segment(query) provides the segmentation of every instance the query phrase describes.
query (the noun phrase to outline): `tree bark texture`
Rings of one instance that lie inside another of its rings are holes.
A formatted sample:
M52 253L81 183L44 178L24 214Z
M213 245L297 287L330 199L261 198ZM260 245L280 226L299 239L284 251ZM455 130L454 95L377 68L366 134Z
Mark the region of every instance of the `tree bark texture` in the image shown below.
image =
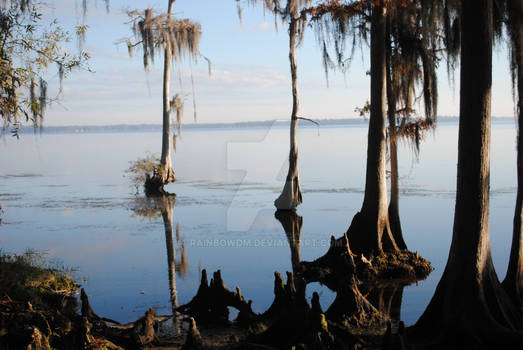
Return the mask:
M429 305L412 330L414 334L423 335L425 342L429 337L452 348L457 348L465 344L470 348L488 348L492 346L512 346L514 341L521 341L521 335L517 335L514 331L521 327L521 316L501 287L492 263L489 232L489 201L491 93L493 22L492 11L492 0L461 0L462 36L461 44L460 103L460 115L458 149L457 184L456 201L452 241L446 268ZM449 340L461 334L462 343Z
M348 231L352 249L357 254L378 254L384 251L394 251L399 250L390 231L388 212L386 174L386 136L385 113L386 79L386 12L383 6L375 6L372 11L371 30L371 105L368 135L366 178L364 198L362 209L354 218Z

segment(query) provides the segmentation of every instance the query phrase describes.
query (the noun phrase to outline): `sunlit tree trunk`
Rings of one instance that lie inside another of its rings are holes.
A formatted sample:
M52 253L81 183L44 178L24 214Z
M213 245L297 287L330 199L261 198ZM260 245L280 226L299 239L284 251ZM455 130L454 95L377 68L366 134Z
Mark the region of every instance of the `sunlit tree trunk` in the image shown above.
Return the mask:
M354 217L348 232L351 247L355 253L371 254L399 250L391 234L389 223L387 197L386 170L386 134L385 111L386 83L386 9L381 6L375 6L372 11L371 28L371 104L368 134L367 162L365 190L362 210Z
M520 0L508 0L508 7L510 32L517 69L517 93L518 103L517 107L518 119L517 160L517 180L518 186L513 231L512 245L507 273L503 282L503 286L514 302L521 308L523 308L523 223L523 137L523 64L523 2Z
M292 90L293 104L291 117L290 136L289 168L284 187L281 194L274 202L275 206L278 210L294 210L302 201L302 196L298 171L298 143L297 139L298 119L298 111L299 105L297 79L296 49L298 25L298 17L297 6L290 7L293 8L289 26L289 55L292 84ZM297 0L288 0L292 2Z
M460 111L456 201L452 241L446 268L429 305L414 327L413 332L427 341L432 338L451 348L457 348L461 345L455 341L457 335L466 342L468 348L506 348L514 342L523 339L512 332L522 326L521 316L501 287L494 268L491 256L489 226L489 196L490 150L492 50L493 31L492 0L461 0L461 36Z
M162 140L162 149L160 161L162 169L162 173L161 175L163 184L167 184L175 181L175 174L172 166L171 153L171 139L170 135L171 123L170 112L171 108L170 103L170 75L172 56L171 48L167 45L165 45L164 52L164 61L163 84L163 117ZM168 5L168 17L170 17L172 12L172 7L175 1L176 0L169 0Z
M162 148L160 160L160 170L151 177L147 177L145 184L145 191L146 195L162 195L166 194L162 186L175 181L175 173L172 165L171 152L171 139L170 134L171 124L170 113L171 109L170 100L170 75L172 56L170 45L165 41L164 46L163 84L163 90L162 99L163 103L162 114ZM170 18L175 0L168 0L168 18Z
M163 185L175 181L175 174L172 166L171 153L171 142L170 131L171 127L170 114L170 102L169 98L170 94L170 77L171 55L171 49L167 46L164 51L164 63L163 86L163 116L162 139L162 149L160 161L161 165L161 176Z

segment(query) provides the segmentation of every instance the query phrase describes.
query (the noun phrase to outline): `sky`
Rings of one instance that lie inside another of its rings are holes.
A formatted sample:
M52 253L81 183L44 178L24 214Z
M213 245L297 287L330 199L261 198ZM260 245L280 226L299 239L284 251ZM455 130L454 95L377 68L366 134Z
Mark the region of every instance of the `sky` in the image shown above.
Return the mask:
M177 0L174 5L174 15L179 18L188 18L201 24L203 32L199 51L212 61L212 73L209 77L207 63L201 59L196 62L184 61L174 67L170 91L184 96L185 106L184 123L194 123L191 71L194 79L198 123L219 123L289 119L292 105L290 74L288 56L288 37L285 28L275 29L273 15L264 14L262 6L244 8L241 22L237 16L236 0ZM163 59L158 56L148 72L144 71L141 52L136 50L133 58L129 57L125 44L117 44L118 40L132 36L125 9L141 9L149 7L162 11L166 10L167 0L130 1L112 0L108 14L103 0L90 0L87 15L83 18L80 8L81 0L49 0L49 7L45 9L45 19L56 18L65 29L72 30L75 25L84 23L89 26L85 46L91 57L89 64L93 72L79 71L71 74L64 82L60 102L51 106L46 115L45 126L74 125L160 124L162 115L162 77ZM370 66L367 46L357 52L349 70L346 74L330 72L328 85L323 70L320 53L313 30L307 29L302 47L297 49L298 81L300 100L300 116L315 119L338 118L360 118L354 108L363 106L370 96L370 79L365 73ZM514 108L506 47L499 47L494 54L492 116L513 116ZM459 109L459 73L453 86L449 85L444 62L439 70L439 116L457 116ZM48 73L51 89L57 90L57 72L52 70Z

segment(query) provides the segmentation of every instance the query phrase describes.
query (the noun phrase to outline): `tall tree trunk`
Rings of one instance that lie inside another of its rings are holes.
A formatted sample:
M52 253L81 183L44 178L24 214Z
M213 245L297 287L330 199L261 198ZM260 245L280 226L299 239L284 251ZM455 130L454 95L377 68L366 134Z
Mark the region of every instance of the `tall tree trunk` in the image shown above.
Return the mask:
M171 142L170 131L171 127L170 110L170 72L172 55L170 47L166 46L164 50L164 61L163 84L163 116L162 139L162 149L160 163L161 163L162 171L161 176L163 185L175 181L175 175L171 159Z
M385 112L386 78L386 9L382 6L375 6L372 11L371 30L371 105L368 135L367 161L365 191L362 209L354 218L348 231L352 249L355 253L378 254L384 251L394 251L398 249L390 230L388 212L386 174L386 135Z
M403 250L407 250L407 246L404 240L399 213L399 177L398 166L397 143L395 120L396 119L394 115L389 115L389 142L390 164L390 181L391 185L390 196L390 201L388 211L391 233L399 249Z
M163 93L162 98L163 102L162 117L162 148L160 160L160 168L158 173L154 173L152 177L147 176L144 186L146 195L151 196L166 195L163 186L176 180L171 158L171 143L170 132L171 126L170 111L171 107L170 102L170 72L172 57L171 49L168 44L164 44L164 59L163 82ZM168 18L170 18L175 0L168 0Z
M523 2L520 0L508 0L508 6L510 33L513 49L515 62L517 66L517 93L518 103L517 107L518 119L517 162L517 180L518 186L514 221L512 245L509 263L506 276L503 282L503 286L516 305L523 309L523 219L523 134L523 74Z
M503 348L522 338L515 338L512 332L522 326L521 317L501 287L492 263L489 232L489 200L491 93L493 22L492 12L492 0L461 0L461 32L460 115L458 149L457 184L456 201L452 242L446 267L432 299L424 313L413 328L414 334L422 336L426 342L431 338L455 349L461 344L455 342L456 336L460 336L469 348L488 348L493 346Z
M297 6L291 6L292 10L289 28L289 55L292 84L293 105L292 109L290 131L290 141L289 168L284 187L281 194L274 202L275 207L279 210L294 210L298 205L302 203L302 196L298 171L298 143L297 139L298 119L298 111L299 105L297 79L296 48L298 25L298 19Z
M404 250L408 249L404 241L399 214L399 179L398 164L397 147L396 124L396 114L397 96L393 87L392 62L392 46L390 28L390 15L387 20L387 31L386 29L387 41L386 61L387 69L386 81L387 105L387 112L389 127L389 144L390 166L390 181L391 185L390 196L390 201L388 211L391 232L399 249Z

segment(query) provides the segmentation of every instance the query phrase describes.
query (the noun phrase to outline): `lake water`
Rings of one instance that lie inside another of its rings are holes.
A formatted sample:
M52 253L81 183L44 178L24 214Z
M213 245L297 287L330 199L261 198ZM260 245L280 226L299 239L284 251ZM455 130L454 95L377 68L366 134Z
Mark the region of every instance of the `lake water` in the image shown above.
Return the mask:
M161 314L170 314L170 295L166 238L162 215L146 216L140 209L144 201L135 197L129 182L123 175L131 160L160 150L160 132L112 132L108 133L62 133L38 135L24 134L19 141L7 136L0 140L0 202L4 210L0 234L0 246L3 252L21 252L30 249L47 252L48 259L55 259L67 267L74 267L98 314L125 322L137 319L151 306ZM178 143L178 152L174 158L177 181L166 189L176 194L173 222L179 226L179 237L173 241L178 263L176 282L179 304L189 301L198 289L201 268L210 272L220 269L227 287L240 286L245 299L252 299L254 311L263 312L273 300L273 271L292 270L290 249L282 226L274 216L273 200L279 195L287 171L288 127L276 123L271 127L186 129ZM408 324L414 323L429 302L445 265L451 238L454 206L457 151L457 122L440 122L436 132L427 136L421 146L419 162L416 161L409 145L400 146L400 210L405 240L410 250L418 252L432 263L436 269L426 280L405 288L402 303L402 319ZM320 130L308 127L300 129L300 174L304 200L297 213L303 217L300 250L301 260L313 260L326 252L331 235L339 236L348 228L353 216L361 208L364 185L367 126L362 124L322 126ZM494 122L492 130L491 191L491 240L494 262L500 279L504 277L509 255L516 187L515 121L508 119ZM333 301L334 293L314 282L307 287L307 296L318 290L324 310Z

